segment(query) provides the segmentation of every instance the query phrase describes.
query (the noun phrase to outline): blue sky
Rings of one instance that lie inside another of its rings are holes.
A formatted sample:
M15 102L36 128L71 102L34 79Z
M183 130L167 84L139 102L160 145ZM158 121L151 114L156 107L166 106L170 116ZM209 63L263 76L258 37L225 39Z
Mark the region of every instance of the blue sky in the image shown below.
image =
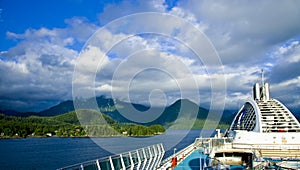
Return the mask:
M232 1L228 2L220 1L177 0L173 1L156 0L144 1L100 1L96 0L86 1L82 0L48 1L21 1L1 0L0 5L0 70L1 74L0 83L0 109L9 109L21 111L39 111L74 97L74 69L80 69L80 84L76 85L78 91L93 92L97 95L113 96L123 100L146 104L160 105L164 103L169 104L184 96L198 102L201 106L209 108L211 104L218 105L224 105L226 109L237 109L247 98L251 96L252 84L259 80L261 68L265 70L266 81L271 82L271 96L280 100L293 110L299 111L300 97L300 44L299 1ZM199 42L199 49L203 46L202 41L198 39L194 40L192 29L184 27L179 21L181 19L191 24L207 37L218 54L218 59L221 65L207 65L204 57L210 55L204 51L201 55L200 60L186 44L194 44ZM162 15L156 19L149 17L148 19L135 17L132 21L128 15L155 12ZM148 28L154 32L161 32L165 34L144 33L140 34L131 34L136 31ZM218 94L219 101L212 103L212 91ZM163 13L178 17L178 19L164 17ZM117 42L122 39L109 50L110 42ZM102 63L92 62L101 59ZM151 66L157 70L146 69ZM90 70L95 67L99 70ZM225 88L226 94L221 90ZM95 42L99 43L94 48Z
M92 0L87 3L86 1L76 0L74 1L70 0L60 1L56 0L52 1L43 1L33 0L25 1L19 0L13 1L5 0L0 2L1 4L1 42L1 50L5 50L17 43L11 41L7 41L6 32L9 31L16 33L23 33L27 28L38 29L44 27L51 29L54 28L61 28L66 27L65 19L69 19L75 16L82 16L86 18L91 22L98 23L99 20L97 15L102 12L104 7L108 4L113 3L117 3L117 1L106 1Z

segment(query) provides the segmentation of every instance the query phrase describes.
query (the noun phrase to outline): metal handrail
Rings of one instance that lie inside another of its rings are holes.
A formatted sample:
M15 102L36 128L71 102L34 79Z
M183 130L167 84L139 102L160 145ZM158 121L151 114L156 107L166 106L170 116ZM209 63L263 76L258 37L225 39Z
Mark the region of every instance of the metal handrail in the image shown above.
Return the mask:
M148 155L144 155L144 161L148 162L148 167L153 167L159 165L162 158L164 154L164 151L162 143L154 145L153 145L142 148L136 150L130 151L115 155L105 157L93 160L80 163L68 166L61 168L57 169L60 170L83 169L88 166L92 166L96 168L94 169L101 170L100 164L105 162L109 164L112 170L117 170L115 166L114 168L113 161L115 159L120 159L121 166L122 167L118 169L132 169L140 163L139 161L133 161L133 159L139 159L141 158L138 158L139 151L145 151L145 149L147 149L149 154ZM129 156L126 158L130 159L129 161L129 165L125 165L123 158L124 155ZM136 157L132 157L132 154L136 154L137 158Z

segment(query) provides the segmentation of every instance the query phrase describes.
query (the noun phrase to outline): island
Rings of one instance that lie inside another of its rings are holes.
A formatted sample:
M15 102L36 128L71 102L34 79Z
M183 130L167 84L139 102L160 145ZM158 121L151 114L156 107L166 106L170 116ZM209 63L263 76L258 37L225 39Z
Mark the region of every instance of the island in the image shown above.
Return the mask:
M76 112L73 111L55 116L46 117L36 116L23 117L15 116L8 116L0 113L0 138L15 138L38 137L101 137L124 136L151 136L165 133L165 128L162 126L157 124L148 126L131 123L121 123L114 120L110 117L97 111L93 110L80 110Z

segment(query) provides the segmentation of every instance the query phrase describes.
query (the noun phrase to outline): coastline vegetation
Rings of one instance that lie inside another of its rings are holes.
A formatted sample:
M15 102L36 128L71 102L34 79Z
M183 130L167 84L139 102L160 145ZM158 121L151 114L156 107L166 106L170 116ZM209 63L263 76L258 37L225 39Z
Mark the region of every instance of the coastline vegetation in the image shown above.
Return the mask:
M160 125L156 125L146 126L130 123L120 123L114 120L108 116L101 113L97 111L91 110L81 110L77 113L74 111L56 116L47 117L43 117L35 116L25 117L7 116L3 114L0 114L0 138L15 138L38 137L50 137L54 136L61 137L100 137L123 136L150 136L158 134L164 133L165 131L164 127Z

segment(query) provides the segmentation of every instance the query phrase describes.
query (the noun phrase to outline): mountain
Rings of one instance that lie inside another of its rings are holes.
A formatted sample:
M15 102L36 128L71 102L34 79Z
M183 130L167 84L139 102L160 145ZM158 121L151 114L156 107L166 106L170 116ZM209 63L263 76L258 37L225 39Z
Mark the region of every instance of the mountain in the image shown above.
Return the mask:
M39 116L54 116L69 112L74 111L74 107L73 102L72 100L69 100L62 102L57 105L45 110L38 113Z
M178 125L174 127L186 128L190 128L189 125L194 124L195 118L200 120L196 121L202 126L209 113L208 110L198 106L198 105L187 99L180 99L165 108L163 107L151 107L139 104L129 103L118 100L107 98L104 96L100 96L96 98L96 100L98 106L96 109L93 103L95 103L95 99L75 100L76 109L89 109L100 110L100 112L110 117L114 120L118 122L125 123L137 123L149 126L149 125L158 124L166 126L172 126L176 120ZM68 112L74 110L73 101L66 101L59 104L39 113L40 116L50 116L57 115ZM222 116L221 123L226 124L230 124L232 120L234 115L230 111ZM215 124L219 122L211 122Z
M22 113L12 110L0 110L0 113L2 113L9 116L14 116L19 115Z
M203 119L207 118L208 110L200 107L196 104L186 99L180 99L165 108L163 107L150 107L139 104L134 104L108 98L103 97L105 96L101 96L96 98L97 103L99 108L101 112L109 116L115 120L119 122L130 123L141 123L145 125L160 124L164 125L164 124L173 122L179 118L187 118L191 119L196 118ZM93 107L89 104L94 101L87 100L83 101L76 101L76 105L80 105L80 109L90 109Z
M163 113L154 123L161 124L165 126L173 126L173 128L178 129L188 129L192 128L197 129L203 129L205 124L205 128L215 128L218 124L218 128L228 128L233 119L235 114L231 114L233 113L229 111L223 111L223 113L220 122L215 120L213 115L213 119L210 120L208 116L210 114L215 115L213 114L217 114L206 109L198 106L198 105L191 101L186 99L180 99L168 107L167 107Z
M38 115L38 113L34 112L20 112L12 110L0 110L0 114L1 113L8 116L13 116L26 117L34 115Z
M62 102L56 105L38 113L34 113L32 114L44 117L55 116L74 111L75 109L90 109L97 110L106 115L110 117L115 121L122 123L138 123L146 126L157 124L163 125L167 127L177 124L174 128L190 128L190 124L191 125L195 123L202 124L196 127L202 127L209 112L208 110L198 106L198 105L187 99L180 99L170 105L166 107L151 107L139 104L129 103L114 99L108 98L104 96L99 96L99 97L88 99L77 99L74 101L70 100ZM226 124L230 124L234 117L234 113L225 110L222 116L221 123ZM210 123L214 124L219 123L212 120ZM97 104L95 109L95 101ZM74 107L73 103L75 103L75 108Z
M75 100L76 109L90 109L99 110L103 113L111 117L115 120L119 122L133 122L128 119L121 114L122 113L126 113L130 112L132 113L137 110L143 112L149 109L149 107L139 104L135 104L124 102L118 100L114 100L110 98L106 98L105 96L98 96L100 97L96 97L96 100L98 108L95 108L93 104L91 103L94 103L94 99L80 100L79 98L76 102ZM58 115L75 110L72 100L68 100L60 103L56 105L38 113L39 116L54 116Z
M196 117L201 119L205 119L207 116L208 112L209 111L205 109L200 107L196 104L186 99L180 99L178 100L169 106L165 108L165 109L158 119L155 120L154 123L163 124L164 124L167 122L173 122L177 119L182 118L187 118L191 119Z

